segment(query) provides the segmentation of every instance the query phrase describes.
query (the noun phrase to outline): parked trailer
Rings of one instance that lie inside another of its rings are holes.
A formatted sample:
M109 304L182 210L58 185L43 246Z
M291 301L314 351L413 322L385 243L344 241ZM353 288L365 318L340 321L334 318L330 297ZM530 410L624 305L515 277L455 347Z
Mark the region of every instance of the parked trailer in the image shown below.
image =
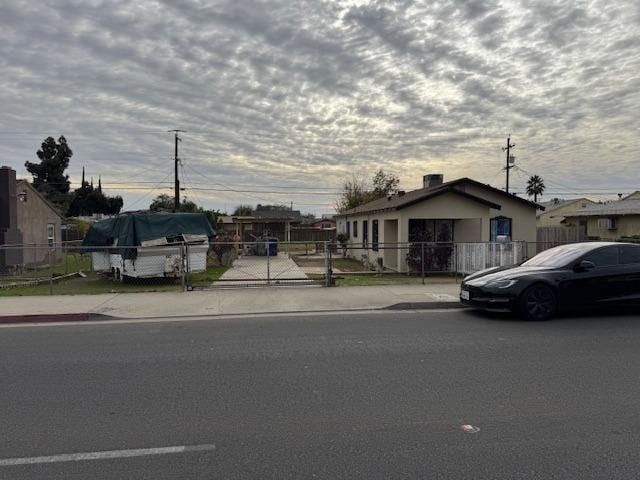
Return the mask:
M129 277L137 278L178 277L188 266L182 262L183 258L182 249L188 250L188 255L184 255L184 261L188 261L189 271L193 273L206 271L207 254L209 247L208 242L196 244L192 243L184 246L177 244L162 246L143 246L137 247L136 258L132 259L123 258L122 254L99 251L92 253L92 266L94 271L111 273L117 278Z
M92 266L94 271L110 273L117 279L132 278L151 278L178 277L188 268L193 273L205 271L209 246L209 240L216 235L204 214L152 212L129 212L97 223L92 226L82 242L92 254Z

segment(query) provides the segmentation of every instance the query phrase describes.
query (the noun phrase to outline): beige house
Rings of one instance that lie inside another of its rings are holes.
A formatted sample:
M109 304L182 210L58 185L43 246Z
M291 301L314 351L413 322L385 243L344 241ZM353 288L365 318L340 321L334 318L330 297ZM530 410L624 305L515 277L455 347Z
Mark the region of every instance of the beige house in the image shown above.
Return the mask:
M570 226L586 225L586 233L589 238L594 240L613 241L634 237L640 239L640 194L636 193L621 200L603 204L597 204L570 214L566 215L566 224Z
M586 208L597 204L597 203L585 198L578 198L580 199L564 200L555 199L551 201L540 203L546 209L538 211L536 221L538 227L559 227L564 225L563 222L566 216Z
M357 257L364 253L372 264L382 262L383 267L398 271L406 271L407 245L411 242L436 242L442 244L497 241L507 240L536 242L536 211L542 207L537 204L468 178L442 183L442 175L426 175L423 180L423 188L379 199L337 215L337 231L347 235L351 244L350 255ZM381 244L396 245L392 248L380 248Z
M53 262L60 258L61 227L62 219L60 214L27 180L16 180L16 171L8 167L0 167L0 245L19 245L21 248L11 248L0 254L0 270L11 266L47 263L50 258Z

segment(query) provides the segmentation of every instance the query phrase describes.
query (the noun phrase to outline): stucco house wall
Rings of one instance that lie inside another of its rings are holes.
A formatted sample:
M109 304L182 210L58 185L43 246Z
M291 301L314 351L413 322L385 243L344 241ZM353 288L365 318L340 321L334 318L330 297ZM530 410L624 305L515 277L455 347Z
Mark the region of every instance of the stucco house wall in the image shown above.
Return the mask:
M556 208L550 206L548 211L542 212L537 215L537 227L553 227L562 226L566 216L570 214L592 205L596 205L596 203L587 199L578 199L578 200L570 202Z
M500 210L490 209L489 219L487 219L483 229L483 237L482 241L486 242L490 241L490 219L502 216L512 219L512 240L517 241L536 242L536 209L516 198L511 199L502 194L490 191L472 184L464 184L460 188L469 193L498 204L502 207Z
M23 260L25 264L48 263L48 252L50 243L49 234L49 225L53 226L53 244L59 244L61 240L61 229L62 219L60 214L25 180L18 180L16 186L18 199L17 206L17 220L18 228L22 231L24 248L23 253ZM59 259L61 254L60 248L53 248L53 260Z

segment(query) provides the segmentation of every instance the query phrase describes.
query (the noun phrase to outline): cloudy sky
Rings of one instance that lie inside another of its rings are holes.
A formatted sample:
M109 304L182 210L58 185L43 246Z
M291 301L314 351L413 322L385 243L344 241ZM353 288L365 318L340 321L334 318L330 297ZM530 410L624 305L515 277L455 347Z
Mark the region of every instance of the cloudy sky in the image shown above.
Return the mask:
M444 173L447 180L466 175L502 188L504 183L502 146L511 132L520 169L513 172L515 190L521 193L528 173L538 173L547 181L548 197L587 193L594 198L640 188L640 3L636 0L448 0L444 1L286 0L255 1L144 0L3 0L0 4L0 163L12 165L25 177L24 162L33 159L44 136L65 134L74 152L69 173L77 183L82 167L125 200L125 208L145 208L154 195L169 191L173 173L173 138L167 129L182 128L183 194L202 205L230 210L239 203L286 203L317 214L330 211L341 182L355 174L369 179L378 166L399 175L403 189L419 187L423 173Z

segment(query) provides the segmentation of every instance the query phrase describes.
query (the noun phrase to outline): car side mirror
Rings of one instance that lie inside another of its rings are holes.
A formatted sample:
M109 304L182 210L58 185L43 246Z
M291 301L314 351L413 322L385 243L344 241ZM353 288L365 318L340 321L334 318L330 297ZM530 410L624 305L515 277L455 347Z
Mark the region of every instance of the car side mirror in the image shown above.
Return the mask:
M577 272L583 272L591 270L595 268L595 264L590 261L584 260L575 265L574 270Z

